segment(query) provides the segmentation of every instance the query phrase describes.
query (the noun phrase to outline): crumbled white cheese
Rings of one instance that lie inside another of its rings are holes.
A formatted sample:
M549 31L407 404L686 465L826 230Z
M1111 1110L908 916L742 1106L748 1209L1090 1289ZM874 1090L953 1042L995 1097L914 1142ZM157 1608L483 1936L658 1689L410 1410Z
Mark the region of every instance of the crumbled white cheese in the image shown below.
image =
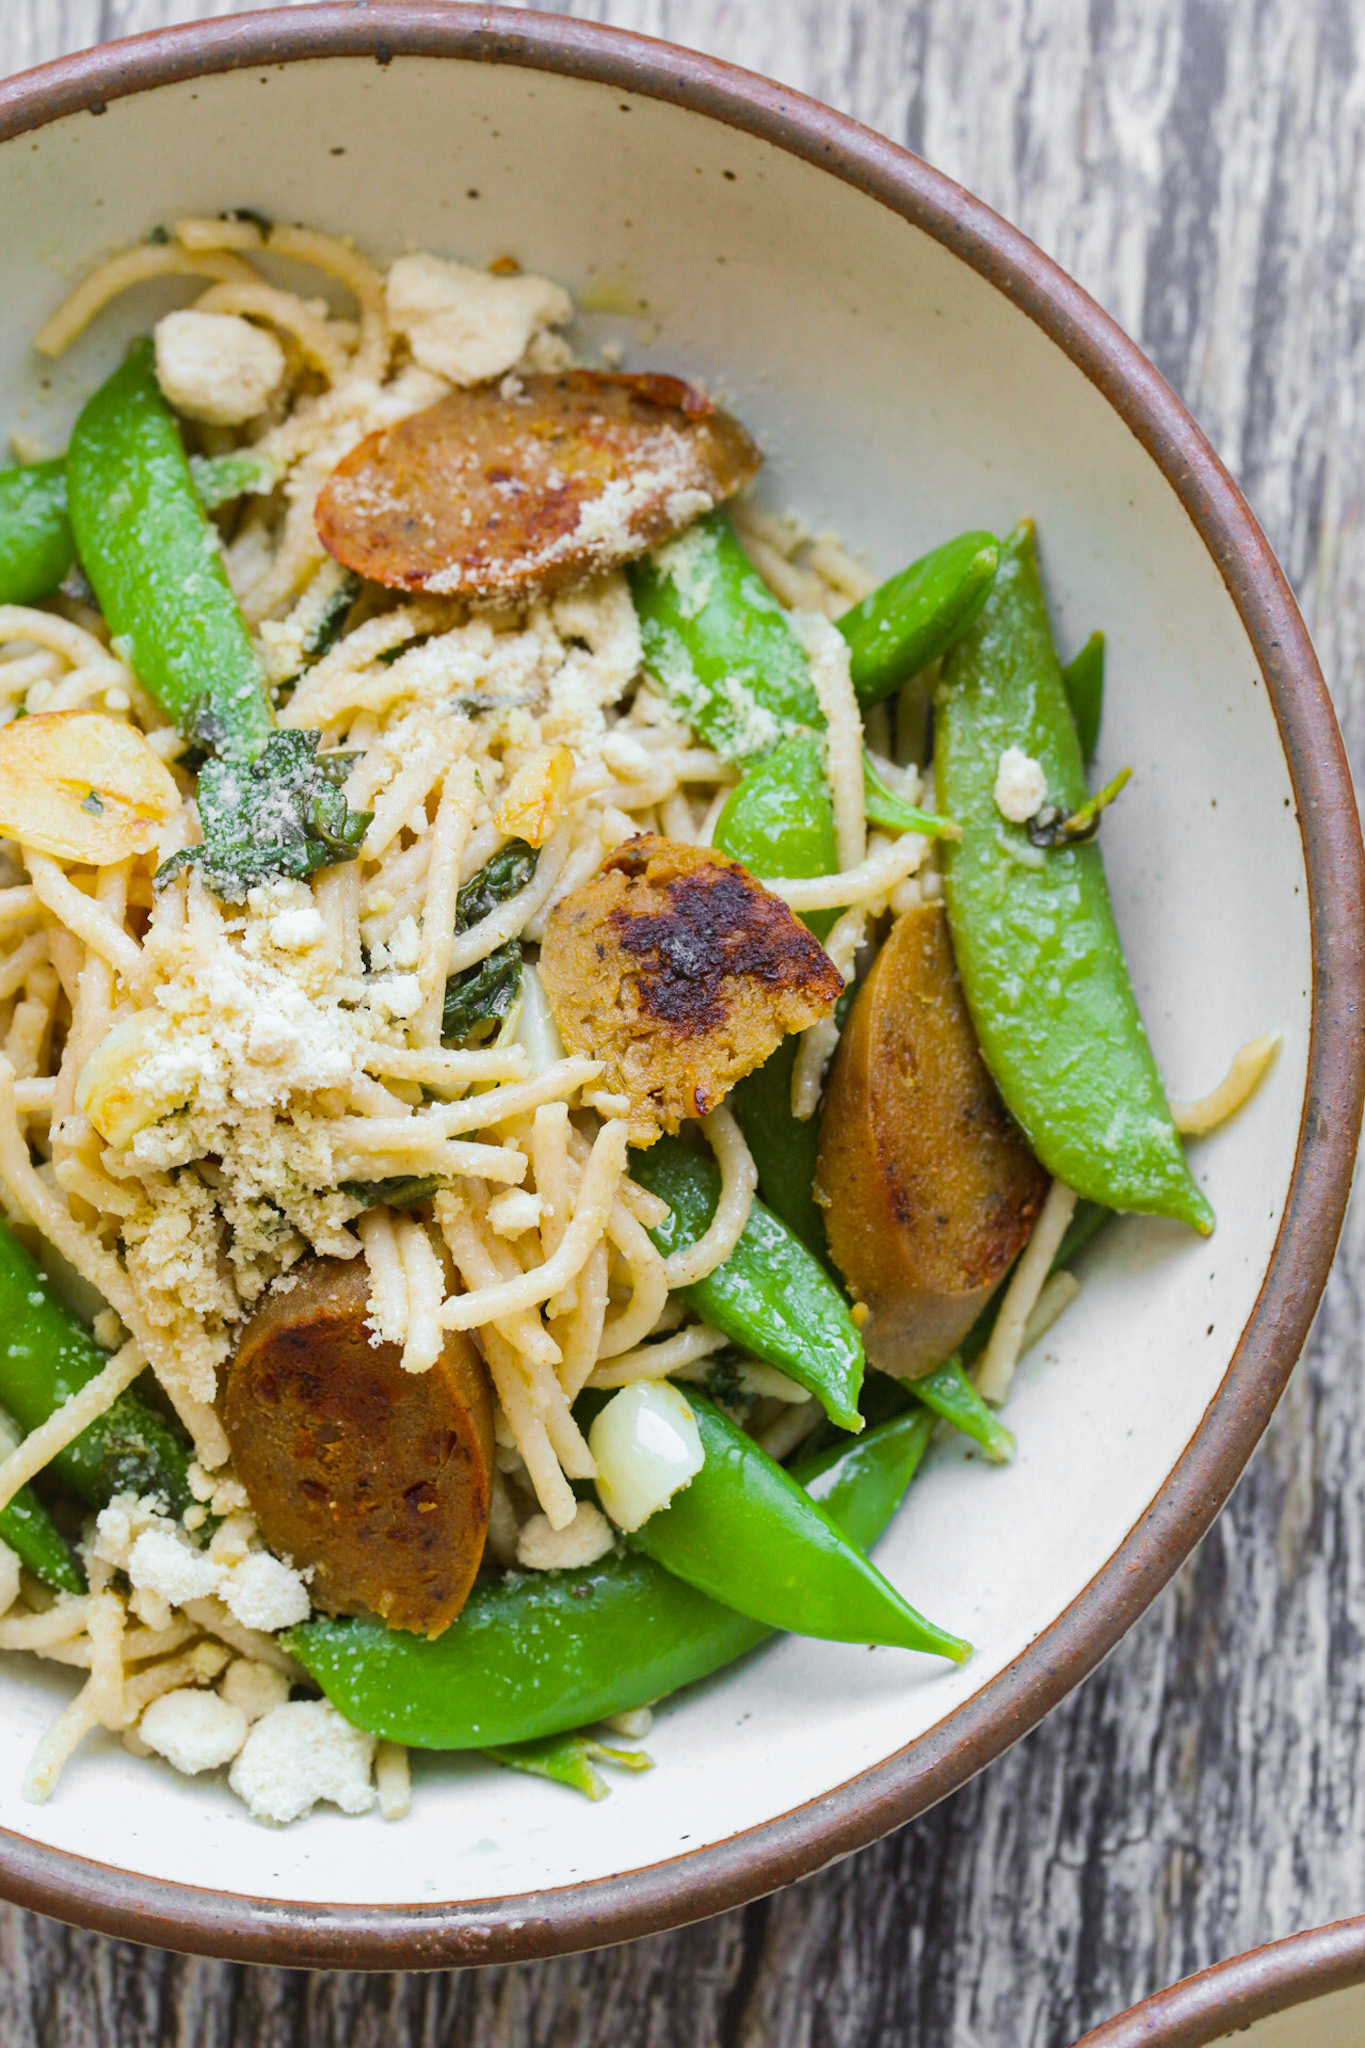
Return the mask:
M176 410L192 418L219 425L239 425L261 414L280 384L285 373L285 356L275 336L238 315L183 310L167 314L155 327L156 375L163 395Z
M419 978L413 973L403 973L371 980L366 987L366 1000L372 1010L382 1016L403 1019L413 1016L421 1007L423 998Z
M532 275L499 276L424 253L399 258L389 270L385 289L389 324L407 339L417 365L463 387L504 375L525 355L534 336L544 328L564 324L573 317L573 302L561 286Z
M420 935L416 921L411 914L399 921L390 938L387 949L389 963L398 970L410 971L418 967L421 947Z
M173 1606L218 1593L222 1570L178 1534L171 1525L147 1528L132 1542L125 1568L134 1587L146 1590Z
M1012 823L1023 824L1034 816L1046 800L1048 794L1046 777L1040 763L1017 746L1011 745L1000 756L993 792L995 804L1003 816Z
M92 1328L97 1343L109 1351L117 1350L125 1339L125 1332L120 1318L112 1308L105 1307L96 1314Z
M556 1531L545 1514L535 1514L522 1526L517 1543L517 1562L525 1568L535 1570L569 1569L589 1565L605 1555L614 1546L615 1534L606 1517L594 1503L580 1500L571 1523Z
M239 1752L247 1736L248 1722L243 1709L210 1690L180 1688L164 1694L147 1705L137 1728L142 1741L183 1773L192 1775L228 1764Z
M371 1777L376 1738L354 1727L326 1700L291 1702L277 1706L255 1723L232 1767L228 1782L256 1819L281 1825L302 1817L320 1800L328 1800L349 1815L366 1812L374 1805L375 1795Z
M251 1658L237 1657L230 1663L218 1681L218 1691L223 1699L242 1711L248 1724L254 1723L274 1708L287 1702L290 1694L290 1681L284 1673Z
M221 1597L234 1617L246 1627L272 1633L305 1620L310 1612L310 1598L299 1574L267 1551L254 1551L222 1578Z
M544 1204L541 1197L528 1190L512 1188L494 1197L488 1204L487 1219L495 1234L513 1240L539 1225Z
M301 951L318 944L326 937L327 927L320 913L312 905L281 912L272 919L269 926L269 934L272 944L284 951Z

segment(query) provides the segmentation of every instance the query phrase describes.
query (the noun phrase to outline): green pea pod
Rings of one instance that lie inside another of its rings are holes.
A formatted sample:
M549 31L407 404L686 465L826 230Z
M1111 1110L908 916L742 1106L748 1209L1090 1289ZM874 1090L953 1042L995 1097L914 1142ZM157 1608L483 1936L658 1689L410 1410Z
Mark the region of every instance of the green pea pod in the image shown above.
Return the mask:
M832 1421L855 1432L863 1427L857 1406L865 1360L862 1345L843 1294L792 1231L756 1197L736 1248L714 1272L677 1292L708 1323L730 1336L747 1354L772 1365L817 1397ZM648 1150L631 1154L631 1173L638 1182L669 1204L670 1216L649 1234L665 1256L701 1238L716 1210L721 1178L715 1162L666 1135Z
M725 803L715 826L713 844L762 880L775 876L812 877L834 872L838 864L834 817L820 741L810 734L789 739L747 772ZM797 1120L791 1112L791 1086L799 1040L789 1035L762 1066L739 1082L728 1098L756 1163L762 1199L820 1260L828 1261L825 1227L813 1190L819 1131L818 1119ZM823 940L838 912L811 912L803 921Z
M1026 523L1004 545L994 586L980 617L948 657L938 703L935 773L939 799L964 830L961 844L944 844L944 891L956 962L984 1059L1005 1102L1047 1170L1086 1197L1112 1208L1166 1214L1206 1232L1213 1228L1213 1211L1190 1175L1129 979L1096 842L1035 848L1025 829L1003 818L992 794L1004 749L1017 745L1041 764L1051 800L1070 814L1088 799L1080 748L1057 661L1035 563L1032 528Z
M820 740L810 733L788 739L762 761L750 768L726 800L715 825L714 847L742 864L760 880L774 877L813 878L832 873L839 867L834 813ZM823 940L838 915L836 911L811 912L802 919Z
M67 513L64 462L59 459L0 471L0 604L30 605L51 595L67 575L74 560L74 543Z
M71 1395L102 1371L109 1360L81 1323L58 1301L38 1264L4 1224L0 1222L0 1403L24 1435L38 1427ZM194 1502L187 1473L194 1452L179 1432L129 1390L52 1460L49 1471L89 1504L101 1507L119 1491L161 1495L177 1517Z
M488 1748L483 1754L506 1767L555 1781L596 1801L606 1798L609 1789L594 1765L599 1762L634 1772L652 1768L652 1759L642 1750L618 1750L581 1733L548 1736L534 1741Z
M1102 714L1105 676L1105 634L1097 630L1061 672L1063 684L1076 728L1084 762L1089 766L1096 750Z
M819 729L824 723L810 678L807 658L784 610L747 558L723 510L702 517L678 539L632 565L629 575L641 632L644 669L658 689L707 745L742 764L757 761L799 729Z
M939 1417L979 1444L991 1462L1004 1464L1012 1461L1016 1446L1013 1434L997 1417L985 1402L964 1370L960 1356L955 1355L930 1373L909 1382L910 1391Z
M850 646L853 687L864 709L881 702L949 648L976 618L989 593L997 568L999 544L993 534L971 530L942 545L885 582L835 622Z
M703 1593L771 1627L818 1638L894 1646L964 1661L971 1647L919 1615L787 1471L696 1388L681 1388L696 1417L706 1461L689 1483L627 1538L627 1543Z
M864 806L867 823L871 826L898 833L912 831L934 838L958 839L962 835L955 822L909 804L885 786L865 752L864 757Z
M200 506L176 421L157 388L150 339L136 342L118 371L89 399L76 424L65 464L70 515L79 555L117 644L121 644L139 681L176 725L229 756L255 758L275 727L261 669L222 561L217 535Z
M766 1639L772 1631L696 1591L641 1554L619 1548L593 1566L545 1574L500 1576L476 1586L457 1621L434 1641L388 1629L376 1621L316 1618L288 1632L284 1643L350 1722L379 1736L427 1749L483 1749L528 1741L588 1725L657 1700L728 1665ZM920 1408L798 1467L795 1474L850 1539L867 1550L885 1530L912 1478L932 1434L932 1418Z
M0 1513L0 1536L30 1572L53 1590L80 1593L86 1590L85 1577L71 1549L46 1508L30 1486L23 1486Z

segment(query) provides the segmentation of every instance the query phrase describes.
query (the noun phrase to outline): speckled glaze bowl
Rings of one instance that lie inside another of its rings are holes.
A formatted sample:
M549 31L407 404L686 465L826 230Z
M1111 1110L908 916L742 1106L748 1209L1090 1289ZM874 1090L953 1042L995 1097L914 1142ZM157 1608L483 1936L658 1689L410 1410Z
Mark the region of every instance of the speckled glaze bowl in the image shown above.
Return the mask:
M1325 1280L1348 1190L1361 1112L1362 854L1354 798L1329 700L1292 597L1243 499L1172 392L1104 314L1027 241L959 188L895 146L787 90L678 49L542 15L455 6L339 4L230 18L110 46L0 86L0 418L61 444L74 409L123 344L187 288L143 288L51 370L29 352L33 329L92 258L178 214L242 206L351 233L382 258L414 245L484 263L509 253L577 293L583 347L619 340L630 364L700 376L732 401L768 451L767 496L836 529L886 573L953 531L1034 516L1063 652L1102 624L1112 649L1101 770L1132 762L1135 782L1104 828L1118 914L1156 1050L1174 1096L1202 1094L1245 1038L1276 1024L1286 1033L1281 1059L1247 1112L1194 1154L1220 1223L1209 1242L1160 1223L1125 1220L1093 1249L1081 1300L1022 1368L1008 1414L1021 1447L1014 1466L988 1472L959 1445L937 1448L878 1555L894 1580L978 1647L962 1671L891 1652L785 1640L667 1706L649 1740L658 1767L598 1806L468 1757L419 1759L412 1816L397 1827L323 1812L284 1832L257 1828L220 1783L188 1782L105 1741L84 1748L45 1809L18 1797L25 1759L69 1682L13 1660L0 1667L0 1892L27 1905L133 1939L260 1961L402 1967L533 1957L635 1936L727 1908L819 1868L914 1816L1002 1752L1095 1666L1165 1582L1227 1497L1287 1380Z
M1156 1995L1086 2035L1074 2048L1358 2048L1365 2039L1365 1918L1357 1917L1298 1934L1221 1963Z

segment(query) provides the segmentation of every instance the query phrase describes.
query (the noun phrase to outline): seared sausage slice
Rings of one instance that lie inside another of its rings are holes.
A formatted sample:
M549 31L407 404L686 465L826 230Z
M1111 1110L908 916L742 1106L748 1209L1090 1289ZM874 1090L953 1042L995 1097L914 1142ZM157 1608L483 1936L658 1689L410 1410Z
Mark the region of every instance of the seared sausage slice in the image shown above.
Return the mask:
M572 370L458 390L428 409L367 437L337 467L319 495L315 520L323 544L334 557L364 577L391 587L476 600L514 602L544 595L640 555L734 493L758 470L760 455L742 425L676 377Z
M959 985L943 908L932 902L906 912L893 926L862 987L841 1038L823 1103L816 1181L833 1257L853 1292L872 1311L862 1333L869 1360L886 1372L913 1379L941 1364L962 1340L1032 1231L1049 1181L1002 1103L982 1060Z
M704 1116L788 1034L829 1015L844 987L839 972L815 937L741 865L710 849L644 834L617 847L593 879L563 899L549 917L539 969L564 1044L607 1063L602 1086L630 1097L632 1143L646 1147L686 1118Z
M310 1588L315 1604L339 1613L373 1612L394 1628L436 1637L454 1620L470 1590L482 1556L489 1512L493 1451L492 1401L486 1371L467 1337L451 1332L434 1367L419 1375L402 1370L398 1345L372 1345L365 1321L369 1282L366 1260L310 1260L290 1291L272 1293L245 1326L227 1378L223 1414L234 1465L269 1547L314 1570Z

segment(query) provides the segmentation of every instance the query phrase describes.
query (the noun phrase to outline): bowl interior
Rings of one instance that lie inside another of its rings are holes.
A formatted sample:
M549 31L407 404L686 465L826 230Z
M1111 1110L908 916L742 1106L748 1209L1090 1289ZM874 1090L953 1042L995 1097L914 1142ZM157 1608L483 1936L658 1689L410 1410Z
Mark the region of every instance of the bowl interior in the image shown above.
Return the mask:
M1356 1985L1312 1999L1219 2035L1209 2048L1262 2048L1355 2048L1365 2035L1365 1985Z
M1279 1062L1248 1111L1194 1153L1220 1222L1210 1242L1158 1223L1126 1220L1088 1258L1082 1298L1022 1369L1008 1413L1020 1455L998 1472L953 1445L937 1448L878 1558L913 1600L978 1645L967 1668L950 1672L904 1654L785 1641L668 1707L647 1743L659 1767L598 1806L467 1758L423 1760L411 1817L399 1827L320 1814L276 1834L254 1826L226 1790L129 1757L112 1740L86 1745L46 1809L19 1798L26 1756L71 1685L14 1658L0 1661L0 1826L123 1869L262 1899L367 1903L499 1898L637 1870L727 1839L835 1788L953 1714L1049 1627L1138 1523L1197 1429L1256 1300L1281 1217L1296 1149L1309 1044L1311 969L1304 860L1288 772L1255 653L1217 569L1176 495L1134 435L1058 346L964 262L870 196L722 121L602 84L486 64L396 56L253 68L150 90L0 145L1 418L60 449L74 408L135 332L194 287L140 288L53 369L30 353L32 330L91 259L179 214L243 206L349 233L380 258L416 246L482 263L509 253L578 294L584 351L619 339L630 363L707 379L748 421L769 455L765 492L891 570L958 529L1035 518L1063 656L1099 625L1109 634L1110 676L1099 768L1133 764L1134 782L1104 827L1107 865L1144 1012L1172 1095L1202 1094L1246 1038L1277 1024L1286 1036Z

